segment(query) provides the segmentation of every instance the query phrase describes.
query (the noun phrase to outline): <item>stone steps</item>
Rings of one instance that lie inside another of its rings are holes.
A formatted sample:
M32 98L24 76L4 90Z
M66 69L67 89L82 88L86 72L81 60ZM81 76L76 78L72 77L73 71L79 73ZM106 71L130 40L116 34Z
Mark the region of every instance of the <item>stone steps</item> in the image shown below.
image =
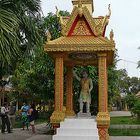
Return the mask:
M79 123L81 124L77 123L66 123L64 122L60 124L60 128L66 128L64 129L71 128L75 128L79 129L77 128L84 129L85 129L85 125L86 127L86 128L90 129L94 128L95 130L97 127L97 125L93 123L85 124L87 123Z
M73 128L75 129L67 128L68 129L62 128L58 128L57 131L57 135L73 135L77 136L75 135L85 136L89 136L90 135L91 136L98 135L98 130L96 129L77 129Z
M56 135L53 136L53 140L99 140L97 125L96 121L94 120L96 119L78 118L72 118L70 119L65 119L65 121L60 123L60 128L57 129Z
M57 136L53 136L53 140L99 140L99 137L97 136L59 136L55 135Z

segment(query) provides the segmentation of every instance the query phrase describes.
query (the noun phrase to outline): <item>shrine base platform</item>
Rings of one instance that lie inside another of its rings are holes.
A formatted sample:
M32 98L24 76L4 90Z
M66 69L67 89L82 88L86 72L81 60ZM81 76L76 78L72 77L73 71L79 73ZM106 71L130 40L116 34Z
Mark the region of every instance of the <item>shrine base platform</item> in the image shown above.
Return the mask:
M97 128L97 124L94 118L88 118L82 117L80 118L68 118L70 119L66 118L63 123L62 121L60 124L60 128L57 129L56 135L53 136L53 140L99 140L98 130Z

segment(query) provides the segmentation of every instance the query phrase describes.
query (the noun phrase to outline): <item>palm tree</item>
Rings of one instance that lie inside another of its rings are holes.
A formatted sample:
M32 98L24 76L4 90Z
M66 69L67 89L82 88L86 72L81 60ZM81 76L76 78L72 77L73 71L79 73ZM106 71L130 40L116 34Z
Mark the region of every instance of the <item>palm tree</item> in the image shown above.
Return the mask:
M8 62L8 64L10 60L13 56L18 55L19 51L18 45L19 47L19 39L17 35L17 30L19 26L18 19L15 15L15 14L11 12L4 9L0 8L0 60L1 64L3 62Z
M41 44L40 29L39 27L41 18L40 13L41 10L40 5L40 0L0 0L0 69L1 69L8 65L8 66L13 64L11 63L18 57L22 55L20 54L25 54L25 52L30 52L31 48L38 46Z

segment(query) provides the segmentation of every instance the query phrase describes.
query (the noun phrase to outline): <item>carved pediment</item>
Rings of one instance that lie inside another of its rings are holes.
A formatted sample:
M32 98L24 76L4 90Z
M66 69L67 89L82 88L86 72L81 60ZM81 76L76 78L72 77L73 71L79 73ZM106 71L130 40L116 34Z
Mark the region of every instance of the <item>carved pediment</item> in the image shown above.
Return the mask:
M71 29L68 35L69 36L85 36L83 35L88 36L94 35L93 34L92 30L91 30L89 25L87 21L86 21L84 17L78 17L78 21L74 22L73 28Z

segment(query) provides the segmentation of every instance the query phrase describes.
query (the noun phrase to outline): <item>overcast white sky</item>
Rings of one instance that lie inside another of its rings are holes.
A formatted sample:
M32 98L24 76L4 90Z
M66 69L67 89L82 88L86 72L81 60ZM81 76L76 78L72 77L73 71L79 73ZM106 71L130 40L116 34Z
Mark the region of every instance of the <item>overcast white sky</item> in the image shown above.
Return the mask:
M115 37L116 47L118 50L118 54L120 59L122 59L118 64L118 69L121 68L125 68L128 72L128 76L133 76L140 77L140 69L137 69L137 64L136 64L140 58L140 49L137 48L140 46L140 0L94 0L94 11L93 16L103 16L107 14L108 12L108 4L111 4L112 15L111 16L109 24L107 30L106 36L109 36L109 33L112 28L114 31ZM42 9L45 16L47 15L47 13L51 12L55 13L55 6L56 6L61 10L66 10L70 12L72 11L72 5L71 0L42 0Z

